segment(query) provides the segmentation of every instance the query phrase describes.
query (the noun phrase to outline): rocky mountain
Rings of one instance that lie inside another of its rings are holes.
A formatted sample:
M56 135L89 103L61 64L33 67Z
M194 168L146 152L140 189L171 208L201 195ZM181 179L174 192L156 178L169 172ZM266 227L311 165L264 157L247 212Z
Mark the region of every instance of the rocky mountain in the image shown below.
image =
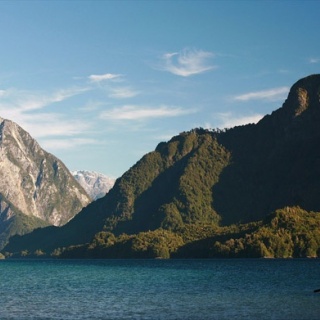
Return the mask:
M89 204L91 200L84 190L75 180L63 163L57 158L43 150L35 140L24 130L14 122L0 118L0 248L7 240L8 236L16 233L21 234L28 232L37 227L42 227L46 225L51 225L60 226L66 223L85 206Z
M127 257L141 257L170 256L180 248L199 248L192 244L205 238L207 242L215 239L218 243L214 250L210 244L207 248L211 252L238 248L228 244L240 236L247 240L246 232L254 233L262 224L255 221L267 219L268 232L258 234L261 239L268 234L280 234L295 214L286 215L285 211L281 218L284 222L280 223L277 214L271 220L268 215L286 206L303 208L292 211L305 216L303 209L310 211L320 211L320 75L313 75L300 80L292 86L287 99L281 107L270 115L265 116L259 123L236 127L228 130L209 131L201 128L182 133L167 142L160 143L153 152L147 154L116 181L114 186L105 197L94 202L84 209L63 227L40 229L21 237L13 237L4 251L12 253L27 250L31 253L40 249L48 254L72 256ZM301 234L302 230L308 230L318 224L315 214L311 214L305 229L300 228L292 242L305 243L317 243L319 239L311 239L309 233ZM233 236L227 245L221 241L226 241L228 231ZM252 239L252 246L263 248ZM273 242L269 237L264 246ZM239 240L239 247L246 245ZM187 250L182 256L188 256ZM270 227L270 220L274 221Z
M92 171L88 171L82 170L80 171L73 171L71 172L73 176L80 184L85 190L90 197L94 200L101 198L106 195L113 186L115 182L115 179L113 179L105 175Z

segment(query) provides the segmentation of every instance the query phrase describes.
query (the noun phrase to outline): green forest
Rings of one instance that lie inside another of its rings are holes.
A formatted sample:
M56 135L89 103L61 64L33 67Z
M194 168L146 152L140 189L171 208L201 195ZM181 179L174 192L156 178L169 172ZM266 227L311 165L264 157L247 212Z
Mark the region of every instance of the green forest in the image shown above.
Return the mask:
M40 248L32 252L24 251L16 253L15 257L70 258L100 258L104 259L123 258L160 258L164 259L173 258L307 258L315 258L320 256L320 214L316 212L308 212L298 207L286 207L270 214L262 221L243 224L236 224L224 227L219 227L214 224L192 224L179 228L175 232L160 228L153 231L142 232L133 235L123 234L116 236L111 231L102 231L97 233L89 244L58 248L51 252L45 252Z

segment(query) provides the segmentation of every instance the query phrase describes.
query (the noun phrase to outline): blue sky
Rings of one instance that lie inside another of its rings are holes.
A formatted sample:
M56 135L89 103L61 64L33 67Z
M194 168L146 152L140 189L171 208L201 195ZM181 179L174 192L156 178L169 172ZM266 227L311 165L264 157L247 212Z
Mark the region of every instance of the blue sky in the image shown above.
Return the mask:
M120 176L146 153L154 150L159 142L168 140L173 136L196 127L213 128L223 128L257 121L263 116L282 106L290 87L299 79L310 74L319 73L320 62L319 19L320 1L119 1L0 1L0 117L15 121L36 138L42 147L62 160L70 170L94 170L115 178Z

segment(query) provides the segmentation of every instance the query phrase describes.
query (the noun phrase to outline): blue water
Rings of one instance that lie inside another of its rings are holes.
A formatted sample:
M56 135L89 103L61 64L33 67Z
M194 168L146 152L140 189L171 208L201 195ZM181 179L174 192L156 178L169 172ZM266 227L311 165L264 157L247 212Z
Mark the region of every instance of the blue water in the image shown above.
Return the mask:
M311 259L299 260L272 260L262 259L260 260L8 260L0 261L0 319L146 319L182 319L186 320L229 319L320 319L320 293L314 293L313 289L320 289L320 261Z

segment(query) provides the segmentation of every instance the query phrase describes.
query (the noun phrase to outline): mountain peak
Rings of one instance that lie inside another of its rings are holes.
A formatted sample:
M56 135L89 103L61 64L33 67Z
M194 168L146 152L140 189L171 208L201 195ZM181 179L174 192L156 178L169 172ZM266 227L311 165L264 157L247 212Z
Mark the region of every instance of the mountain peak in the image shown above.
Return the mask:
M290 108L290 112L291 111L295 117L300 115L311 107L316 112L320 112L320 74L314 74L301 79L296 82L291 88L289 93L288 98L284 105L284 107Z
M96 200L103 197L113 187L115 180L107 176L100 173L93 171L81 170L77 170L71 172L74 177L80 184L85 190L92 199Z
M51 224L56 226L60 226L66 223L85 206L89 204L91 200L83 188L78 184L65 166L59 159L42 149L35 139L27 132L14 122L6 119L0 118L0 247L7 241L7 237L13 233L23 233L27 231L23 226L31 225L30 220L35 227ZM13 225L19 218L19 227Z

